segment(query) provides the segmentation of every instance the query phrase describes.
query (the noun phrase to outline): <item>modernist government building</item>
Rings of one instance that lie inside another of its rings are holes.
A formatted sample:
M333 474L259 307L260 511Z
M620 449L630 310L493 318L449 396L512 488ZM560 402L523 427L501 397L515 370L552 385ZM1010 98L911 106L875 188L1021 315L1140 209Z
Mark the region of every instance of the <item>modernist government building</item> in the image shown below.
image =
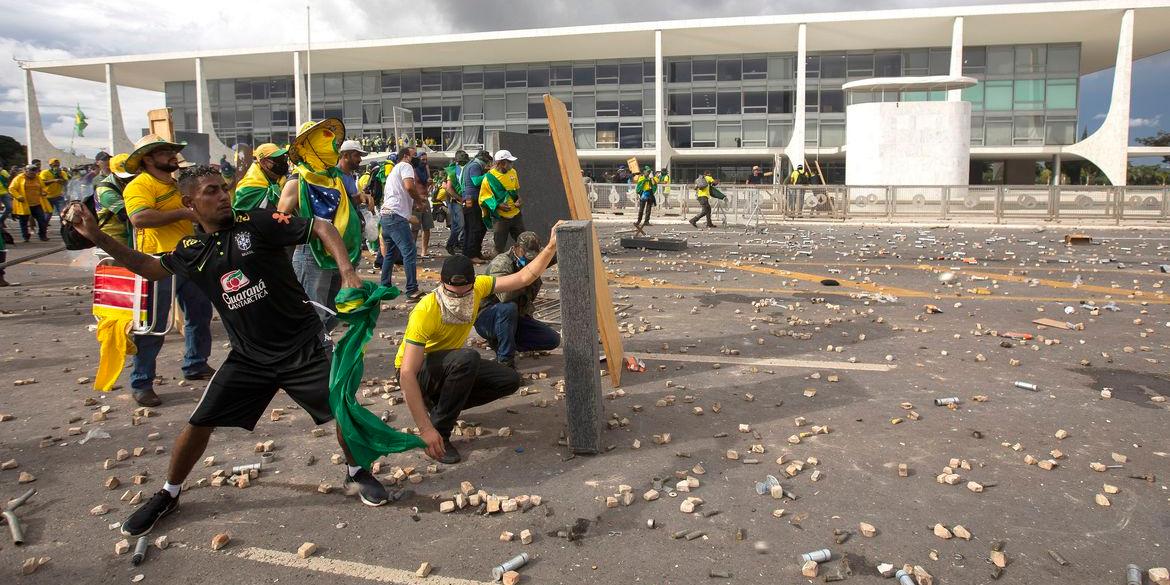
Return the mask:
M31 154L41 159L59 153L43 136L32 72L107 83L113 153L130 149L115 90L119 85L163 92L177 130L207 134L212 162L234 144L287 143L304 119L342 118L351 137L387 137L406 119L442 158L456 149L479 150L496 130L545 135L549 130L541 96L549 93L568 105L582 167L596 176L631 157L672 171L679 182L706 168L728 179L742 179L753 163L785 171L801 161L818 162L830 182L856 184L1032 183L1037 161L1056 167L1074 160L1092 160L1114 184L1124 184L1127 158L1162 154L1160 149L1128 146L1132 61L1170 49L1170 0L1105 0L725 18L539 29L183 53L171 53L25 63ZM1078 136L1079 77L1115 67L1108 113L1101 127L1089 136Z

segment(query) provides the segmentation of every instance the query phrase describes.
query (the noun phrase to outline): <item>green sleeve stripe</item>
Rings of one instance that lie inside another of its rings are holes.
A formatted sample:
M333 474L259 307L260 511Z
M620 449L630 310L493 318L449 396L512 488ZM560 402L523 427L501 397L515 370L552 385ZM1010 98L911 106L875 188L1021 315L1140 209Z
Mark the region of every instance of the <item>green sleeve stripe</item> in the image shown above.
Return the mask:
M311 215L308 219L308 227L304 243L309 243L313 236L313 228L316 217Z
M491 279L491 285L492 283L491 289L488 294L494 294L495 290L496 280L496 276L492 275L488 275Z
M413 345L420 347L424 347L425 349L425 343L424 343L407 338L404 338L404 342Z

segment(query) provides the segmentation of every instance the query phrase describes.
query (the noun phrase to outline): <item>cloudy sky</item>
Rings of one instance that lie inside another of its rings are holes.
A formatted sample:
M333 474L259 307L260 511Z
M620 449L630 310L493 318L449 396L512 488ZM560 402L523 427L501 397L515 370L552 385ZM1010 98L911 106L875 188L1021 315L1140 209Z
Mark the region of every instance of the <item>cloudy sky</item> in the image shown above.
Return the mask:
M13 60L41 60L161 52L284 45L303 41L305 1L254 0L250 1L201 0L197 2L166 2L146 0L130 3L101 3L60 0L35 5L27 0L0 0L0 33L0 63L0 132L24 141L24 102L22 73ZM322 42L510 29L710 17L949 5L1004 3L973 0L823 0L814 4L792 0L594 0L432 0L414 3L381 1L311 0L314 17L313 38ZM45 130L56 146L69 148L75 107L79 104L90 120L86 136L73 142L78 154L91 154L105 144L109 125L103 84L70 80L46 74L34 74ZM1149 135L1170 123L1170 52L1137 62L1131 124L1135 136ZM1081 79L1081 125L1096 128L1107 107L1111 74L1109 70ZM122 88L119 93L129 134L134 135L146 124L145 111L165 104L161 93Z

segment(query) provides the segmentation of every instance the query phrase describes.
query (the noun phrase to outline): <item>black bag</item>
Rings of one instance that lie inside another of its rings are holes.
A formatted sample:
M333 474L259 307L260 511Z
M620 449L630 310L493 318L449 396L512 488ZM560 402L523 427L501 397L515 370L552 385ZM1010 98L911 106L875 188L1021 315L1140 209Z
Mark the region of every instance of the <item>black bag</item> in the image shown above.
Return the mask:
M95 244L79 233L71 222L65 221L63 217L60 231L61 236L67 250L82 250L95 247ZM96 218L96 205L94 195L89 195L81 202ZM106 220L99 223L99 228L109 221L109 217Z

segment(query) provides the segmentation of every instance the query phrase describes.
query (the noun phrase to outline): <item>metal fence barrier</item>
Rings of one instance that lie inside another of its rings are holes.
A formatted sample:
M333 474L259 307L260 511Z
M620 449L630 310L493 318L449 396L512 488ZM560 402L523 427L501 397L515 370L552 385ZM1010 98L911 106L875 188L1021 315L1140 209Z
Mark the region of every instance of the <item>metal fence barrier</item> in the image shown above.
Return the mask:
M1054 221L1161 222L1170 221L1170 188L1162 186L1002 185L906 186L784 185L750 186L746 185L719 185L727 199L712 201L714 220L725 225L745 225L783 219L853 219L982 221L996 223L1035 221ZM590 183L587 189L595 214L635 214L638 197L631 184ZM657 208L653 214L690 216L698 211L694 184L673 184L668 187L660 186L656 195Z

